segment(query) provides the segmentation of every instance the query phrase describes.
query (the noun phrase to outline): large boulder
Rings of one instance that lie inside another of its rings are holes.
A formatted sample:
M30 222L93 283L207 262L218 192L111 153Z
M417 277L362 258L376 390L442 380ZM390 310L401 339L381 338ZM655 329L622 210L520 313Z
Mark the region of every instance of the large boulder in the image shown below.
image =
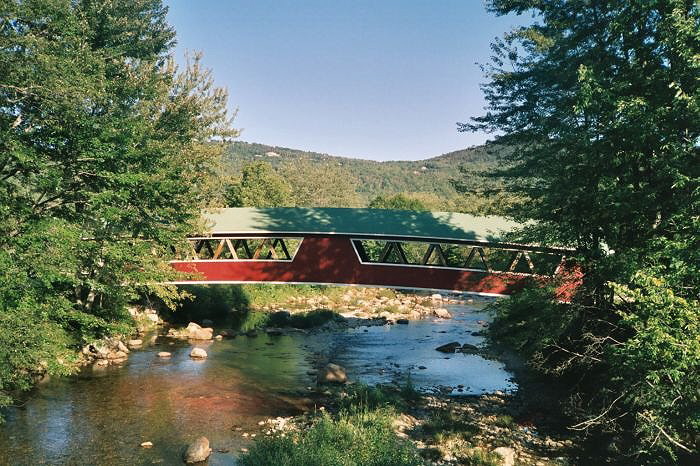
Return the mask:
M462 346L459 342L450 342L452 343L445 344L440 346L436 348L436 350L445 353L453 353Z
M205 350L201 348L193 348L190 353L190 357L194 359L206 359L208 356Z
M465 343L460 349L460 352L472 354L477 353L481 350L476 346L471 344Z
M433 312L435 316L439 318L448 319L452 318L451 314L447 309L443 308L435 308Z
M209 440L205 437L199 437L192 443L188 446L184 454L184 459L185 463L196 463L205 461L210 455L212 451L210 447Z
M213 336L213 328L203 328L194 322L190 322L186 328L187 336L188 338L198 340L211 340Z
M127 354L125 352L121 351L115 351L117 352L112 352L108 354L108 359L114 359L112 360L121 359L125 359L127 358Z
M130 352L126 345L120 340L117 343L117 349L125 353L129 353Z
M318 383L339 383L341 384L347 382L348 378L345 370L342 366L331 363L328 363L318 374Z

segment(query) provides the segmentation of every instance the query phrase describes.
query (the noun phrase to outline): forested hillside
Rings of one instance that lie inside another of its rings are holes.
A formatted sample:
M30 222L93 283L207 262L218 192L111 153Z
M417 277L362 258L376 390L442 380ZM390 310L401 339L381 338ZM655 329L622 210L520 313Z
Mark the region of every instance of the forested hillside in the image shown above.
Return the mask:
M258 162L268 162L272 167L272 171L283 179L296 196L295 205L365 206L376 197L382 195L404 194L422 201L428 208L435 209L472 211L484 208L485 200L466 197L455 189L454 181L458 180L466 190L477 189L481 179L466 177L460 170L460 166L475 171L491 171L497 166L506 152L502 146L486 145L469 148L418 161L388 161L382 162L342 157L281 147L275 147L262 144L237 141L229 146L225 159L226 171L235 180L239 179L245 167ZM318 189L304 189L307 183L319 183ZM333 189L334 195L326 194L325 189Z

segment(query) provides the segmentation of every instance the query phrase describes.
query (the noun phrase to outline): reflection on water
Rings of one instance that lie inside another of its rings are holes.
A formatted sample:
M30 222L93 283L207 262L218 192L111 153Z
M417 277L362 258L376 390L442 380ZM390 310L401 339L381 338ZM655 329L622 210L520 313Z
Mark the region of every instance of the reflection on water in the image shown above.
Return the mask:
M232 430L233 425L253 430L261 419L295 414L313 407L313 402L304 395L313 380L308 373L318 362L333 361L345 366L352 379L373 383L390 381L410 371L412 380L419 388L437 385L463 386L468 393L513 389L508 374L498 362L486 360L476 355L438 353L433 348L451 341L479 344L481 339L470 334L481 328L477 322L487 317L476 308L452 307L455 319L444 321L425 321L402 325L357 328L341 332L252 338L244 337L199 345L209 352L209 359L196 361L189 358L191 344L160 338L154 345L132 353L124 366L98 370L88 369L77 376L52 380L39 387L23 407L11 409L5 413L7 422L0 426L0 464L180 464L183 448L197 436L206 435L215 450L208 464L235 464L235 455L248 441ZM160 359L155 355L160 351L172 352L171 359ZM145 450L138 445L150 440L155 447Z

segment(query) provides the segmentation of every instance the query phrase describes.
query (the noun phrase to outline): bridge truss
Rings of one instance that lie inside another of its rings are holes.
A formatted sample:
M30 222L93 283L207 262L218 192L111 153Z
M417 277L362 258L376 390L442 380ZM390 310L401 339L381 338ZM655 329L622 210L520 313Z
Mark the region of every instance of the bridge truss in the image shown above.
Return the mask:
M188 238L189 250L185 251L180 259L171 263L177 270L191 274L191 278L177 283L293 283L386 286L396 288L448 290L493 295L508 295L521 289L530 281L557 284L562 300L567 300L580 280L580 272L569 264L567 256L572 250L505 243L437 238L385 237L374 235L344 235L215 234Z

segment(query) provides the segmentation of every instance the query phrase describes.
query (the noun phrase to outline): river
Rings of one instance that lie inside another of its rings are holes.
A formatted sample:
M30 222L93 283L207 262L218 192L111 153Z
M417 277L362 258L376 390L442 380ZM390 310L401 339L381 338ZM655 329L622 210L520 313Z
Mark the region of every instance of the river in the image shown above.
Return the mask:
M188 357L193 344L161 337L140 350L133 350L126 364L100 369L87 368L75 376L51 379L37 387L22 406L5 410L6 422L0 426L0 464L22 465L49 464L182 464L181 455L188 442L201 435L208 437L214 450L209 465L233 465L241 448L250 445L251 437L242 437L241 432L259 432L258 422L272 417L293 415L315 408L310 394L315 385L313 369L329 361L345 366L351 379L371 384L405 381L408 373L415 387L426 390L436 386L451 386L455 395L514 390L515 386L502 363L471 354L445 354L435 351L436 346L454 341L479 345L484 338L471 334L481 329L488 316L478 304L448 307L455 318L448 320L423 320L404 325L359 327L333 332L293 333L281 336L240 337L194 345L206 348L209 358L199 362ZM169 351L173 356L168 359L157 358L158 351ZM139 447L145 440L153 443L152 449Z

